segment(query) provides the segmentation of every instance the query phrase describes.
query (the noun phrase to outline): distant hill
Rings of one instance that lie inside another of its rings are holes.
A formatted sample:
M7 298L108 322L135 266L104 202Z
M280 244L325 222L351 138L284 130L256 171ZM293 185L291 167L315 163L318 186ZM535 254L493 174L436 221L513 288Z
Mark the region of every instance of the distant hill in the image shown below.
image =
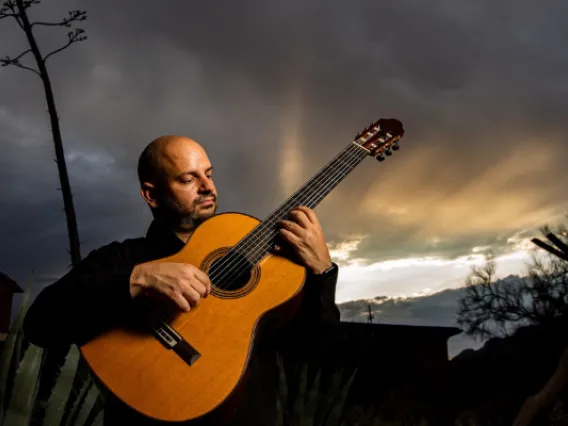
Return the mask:
M351 322L368 322L368 305L371 305L371 311L374 315L373 323L415 325L457 327L456 316L458 309L458 302L465 294L465 287L452 289L447 289L430 295L405 298L392 298L384 296L378 296L372 299L362 299L338 304L341 313L342 321ZM476 340L462 333L449 339L449 356L453 357L466 349L476 349L481 347L487 340ZM526 278L511 275L496 281L497 286L503 282L520 281Z

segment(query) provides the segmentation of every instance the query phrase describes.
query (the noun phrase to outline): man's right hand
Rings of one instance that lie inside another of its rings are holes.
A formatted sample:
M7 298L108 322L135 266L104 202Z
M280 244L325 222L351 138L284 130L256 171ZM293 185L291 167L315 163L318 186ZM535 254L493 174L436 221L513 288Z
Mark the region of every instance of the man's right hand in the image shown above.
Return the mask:
M153 293L174 303L183 311L188 312L191 307L196 305L202 297L206 297L210 294L211 288L211 283L208 276L198 268L190 264L171 262L150 262L136 265L134 268L130 277L130 293L132 298Z

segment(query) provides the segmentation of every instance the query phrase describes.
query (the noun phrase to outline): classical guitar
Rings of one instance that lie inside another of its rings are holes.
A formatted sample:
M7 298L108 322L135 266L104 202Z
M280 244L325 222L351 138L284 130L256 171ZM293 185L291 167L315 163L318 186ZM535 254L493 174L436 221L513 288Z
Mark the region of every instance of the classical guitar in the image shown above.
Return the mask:
M135 331L120 325L103 332L79 349L98 383L129 407L144 416L162 421L199 423L203 420L222 418L232 411L243 390L248 365L260 327L267 318L290 315L301 296L306 276L306 269L292 260L274 253L273 249L277 235L276 224L299 204L314 208L358 165L369 155L381 161L400 148L398 144L404 133L402 123L395 119L379 119L357 135L354 140L263 221L241 213L224 213L215 215L198 226L182 250L174 255L154 262L183 262L195 265L208 274L212 284L212 294L186 313L170 310L152 312L146 324L147 332Z

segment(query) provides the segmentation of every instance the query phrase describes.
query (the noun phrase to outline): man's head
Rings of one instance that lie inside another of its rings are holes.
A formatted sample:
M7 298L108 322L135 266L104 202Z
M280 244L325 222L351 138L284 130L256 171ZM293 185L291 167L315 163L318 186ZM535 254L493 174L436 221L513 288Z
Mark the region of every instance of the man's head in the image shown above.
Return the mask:
M199 223L215 214L217 207L217 192L212 179L212 166L204 149L195 141L186 137L170 135L157 138L146 147L139 158L138 169L138 175L141 187L141 194L150 207L155 218L161 218L176 228L181 231L192 231ZM213 199L213 204L200 203L207 199Z

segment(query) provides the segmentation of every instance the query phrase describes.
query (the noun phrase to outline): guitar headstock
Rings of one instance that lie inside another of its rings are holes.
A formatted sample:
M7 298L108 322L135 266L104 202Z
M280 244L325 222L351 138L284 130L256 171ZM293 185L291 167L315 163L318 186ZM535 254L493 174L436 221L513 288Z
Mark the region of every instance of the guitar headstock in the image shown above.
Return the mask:
M385 156L391 156L393 151L397 151L400 147L398 143L404 134L404 130L401 121L394 119L379 119L366 128L355 137L354 142L369 151L369 155L373 156L379 161L383 161Z

